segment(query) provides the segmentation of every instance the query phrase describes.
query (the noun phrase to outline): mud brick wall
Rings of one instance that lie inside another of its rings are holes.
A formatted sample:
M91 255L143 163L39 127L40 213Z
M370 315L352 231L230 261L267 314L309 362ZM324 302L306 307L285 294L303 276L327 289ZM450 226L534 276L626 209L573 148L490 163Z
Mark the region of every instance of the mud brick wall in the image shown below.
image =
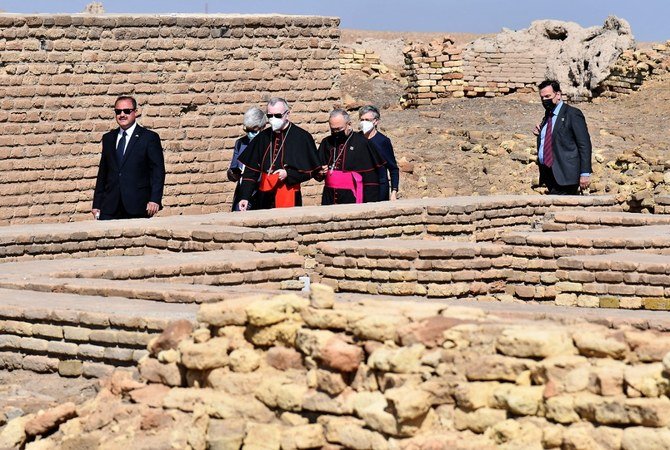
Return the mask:
M159 410L177 410L210 416L209 426L201 437L212 447L224 442L235 447L260 443L273 448L307 448L334 445L356 448L600 448L633 450L668 447L670 418L668 349L670 337L665 331L640 330L611 323L607 326L580 321L527 321L519 317L498 318L479 310L426 303L397 302L392 310L380 302L336 304L325 286L315 285L310 300L289 294L270 298L260 296L201 306L198 319L203 326L190 335L172 333L151 343L152 355L140 361L139 372L163 401L143 404Z
M537 90L537 85L546 78L547 62L547 52L514 51L510 48L501 49L488 40L477 40L461 48L455 47L452 40L446 36L443 42L435 41L428 45L414 44L405 48L405 76L408 80L404 106L409 108L441 103L445 98L474 97L494 97L516 92L533 92ZM626 50L611 68L611 74L593 92L594 96L614 97L638 90L644 81L655 75L666 73L670 68L670 42L657 45L650 49Z
M466 96L471 97L484 96L489 97L502 95L515 92L532 92L540 82L544 80L547 66L547 55L543 52L534 53L509 51L509 49L502 50L491 43L486 41L475 41L463 50L463 79L465 83L464 90Z
M405 75L409 81L406 90L406 107L418 107L424 105L439 104L446 98L472 97L483 96L491 97L516 92L530 92L536 89L536 85L543 80L547 64L545 54L530 54L526 52L515 52L503 51L486 41L476 41L461 48L454 46L453 40L447 37L442 42L436 41L426 45L410 45L404 49L405 61Z
M307 16L272 16L180 15L162 16L28 15L0 14L0 87L2 106L0 113L0 224L84 219L90 209L99 156L101 135L115 126L112 110L114 99L123 93L137 96L142 114L138 122L160 133L165 151L167 174L163 215L202 213L229 210L234 186L225 176L235 139L241 135L242 114L251 106L262 106L270 96L284 96L293 106L293 120L320 138L327 130L327 113L339 97L338 18ZM307 202L316 201L317 189L306 189Z

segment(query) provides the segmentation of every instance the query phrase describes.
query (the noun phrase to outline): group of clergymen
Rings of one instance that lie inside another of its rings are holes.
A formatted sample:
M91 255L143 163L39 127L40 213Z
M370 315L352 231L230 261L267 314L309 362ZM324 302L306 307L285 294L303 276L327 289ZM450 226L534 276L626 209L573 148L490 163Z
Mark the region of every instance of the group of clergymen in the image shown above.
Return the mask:
M300 206L302 202L300 184L312 178L324 182L322 205L371 202L396 199L399 179L399 172L390 140L376 129L380 116L379 110L373 106L365 106L359 110L360 132L354 132L350 114L342 109L334 109L329 116L330 135L323 140L317 150L313 136L290 120L290 107L283 98L271 98L267 105L267 113L256 107L251 108L245 113L243 124L246 135L237 140L228 174L229 179L238 183L233 200L233 210L263 209Z
M283 98L273 98L268 101L267 112L255 107L249 109L244 116L243 127L246 134L236 141L231 165L227 172L228 178L238 183L234 194L233 210L264 209L302 205L300 184L312 178L324 182L322 204L357 203L396 199L399 180L399 172L390 140L376 129L381 115L375 106L365 106L359 111L361 132L354 132L349 114L344 109L335 109L329 114L330 133L317 150L313 136L291 121L289 104ZM92 207L92 215L99 220L151 217L161 209L165 175L164 157L159 135L135 122L139 114L136 100L128 95L116 98L114 110L118 128L105 134L102 139L102 149Z
M399 181L399 172L390 140L377 129L380 118L379 110L373 106L364 106L359 110L360 132L354 132L349 114L343 109L334 109L329 116L330 135L323 140L317 150L313 137L306 131L290 121L290 107L283 98L271 98L265 111L254 107L245 112L243 125L246 135L237 140L228 174L229 179L238 183L233 202L233 210L264 209L302 205L300 184L312 178L324 182L322 201L324 205L395 200ZM136 100L128 95L116 98L114 110L118 128L105 134L102 140L102 150L91 212L97 220L150 217L161 209L165 175L164 159L159 135L135 123L138 113ZM574 195L588 188L591 182L591 142L585 118L579 109L564 103L559 82L545 79L538 87L545 115L532 131L537 137L540 183L546 186L550 194Z

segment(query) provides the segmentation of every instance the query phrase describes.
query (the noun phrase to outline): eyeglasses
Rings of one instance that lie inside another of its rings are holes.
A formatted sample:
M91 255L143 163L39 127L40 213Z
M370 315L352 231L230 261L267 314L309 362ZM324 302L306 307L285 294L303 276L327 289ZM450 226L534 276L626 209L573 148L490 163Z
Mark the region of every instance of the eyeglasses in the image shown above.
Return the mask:
M136 110L134 109L129 108L125 109L114 109L116 115L121 115L119 114L123 113L127 115L130 114Z
M281 118L289 111L286 111L282 113L269 114L269 113L265 115L269 118Z

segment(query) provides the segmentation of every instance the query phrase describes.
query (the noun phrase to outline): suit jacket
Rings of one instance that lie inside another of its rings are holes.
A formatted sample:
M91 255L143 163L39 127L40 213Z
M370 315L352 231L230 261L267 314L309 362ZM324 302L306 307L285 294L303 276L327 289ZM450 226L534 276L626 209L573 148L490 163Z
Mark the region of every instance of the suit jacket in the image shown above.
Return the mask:
M128 214L140 215L146 210L147 202L154 202L161 205L165 176L164 158L160 138L157 133L137 125L127 145L123 159L119 166L116 156L116 139L119 132L118 128L103 135L102 142L102 149L93 200L93 209L99 209L106 214L115 214L121 201Z
M592 146L584 114L578 109L563 102L552 131L553 155L554 159L552 170L557 183L561 185L574 185L579 183L580 173L592 173L591 156ZM538 134L537 145L539 151L541 138ZM541 128L546 124L547 115L542 121ZM544 181L541 175L540 184Z

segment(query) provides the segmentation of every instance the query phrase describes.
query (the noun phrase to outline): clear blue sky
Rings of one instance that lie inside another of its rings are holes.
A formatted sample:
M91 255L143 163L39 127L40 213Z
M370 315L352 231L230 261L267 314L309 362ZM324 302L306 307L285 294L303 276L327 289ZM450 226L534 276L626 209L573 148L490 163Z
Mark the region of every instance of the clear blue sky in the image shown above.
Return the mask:
M210 13L272 13L340 16L342 28L395 31L468 32L477 33L495 33L503 28L518 29L527 28L531 21L546 18L574 21L583 26L601 25L609 14L614 14L629 21L637 41L665 41L670 39L670 28L668 22L670 15L670 0L564 0L555 2L519 0L304 0L101 0L107 13L204 13L206 9ZM0 10L21 13L80 13L91 0L20 0L0 1Z

